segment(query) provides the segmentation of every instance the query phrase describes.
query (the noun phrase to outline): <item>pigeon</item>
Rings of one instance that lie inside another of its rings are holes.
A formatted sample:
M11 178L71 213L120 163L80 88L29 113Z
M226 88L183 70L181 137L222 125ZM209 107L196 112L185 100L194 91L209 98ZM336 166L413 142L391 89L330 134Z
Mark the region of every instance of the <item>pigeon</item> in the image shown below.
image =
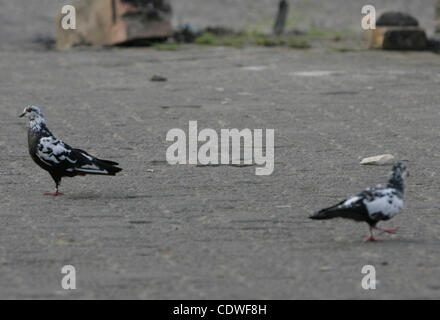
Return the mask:
M380 241L373 234L373 229L381 230L381 234L386 233L395 233L397 229L391 229L387 230L376 227L377 223L382 220L388 220L395 216L403 207L404 179L408 174L407 168L404 163L398 163L393 166L391 178L385 185L379 185L366 189L360 193L348 199L342 201L334 206L320 210L308 218L316 220L322 220L336 218L342 218L351 219L360 222L364 222L368 223L370 231L370 236L364 241Z
M30 155L34 161L38 165L43 169L49 172L56 185L56 192L49 192L44 194L56 196L63 194L59 192L59 188L62 177L71 177L89 175L107 175L114 176L122 170L116 162L99 159L80 149L75 149L55 137L50 131L46 125L43 115L39 108L35 106L28 106L19 117L27 116L31 122L28 131L28 142Z

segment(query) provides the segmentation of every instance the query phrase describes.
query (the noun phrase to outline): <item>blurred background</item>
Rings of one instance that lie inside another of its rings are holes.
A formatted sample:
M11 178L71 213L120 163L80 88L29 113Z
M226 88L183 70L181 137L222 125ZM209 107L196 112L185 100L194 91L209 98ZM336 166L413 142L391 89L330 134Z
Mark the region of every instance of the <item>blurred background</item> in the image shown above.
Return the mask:
M427 30L429 35L434 32L435 19L434 0L417 1L413 0L326 0L289 0L290 8L286 29L307 30L313 28L360 32L361 10L363 5L370 4L375 6L379 16L381 12L390 10L406 12L416 17L419 21L421 26ZM173 26L186 23L202 28L208 26L225 26L239 30L252 30L270 33L278 7L278 0L171 0L173 11ZM2 47L32 40L36 37L56 37L55 17L61 6L73 2L62 0L13 0L0 0L0 20L2 24L0 31L0 48Z

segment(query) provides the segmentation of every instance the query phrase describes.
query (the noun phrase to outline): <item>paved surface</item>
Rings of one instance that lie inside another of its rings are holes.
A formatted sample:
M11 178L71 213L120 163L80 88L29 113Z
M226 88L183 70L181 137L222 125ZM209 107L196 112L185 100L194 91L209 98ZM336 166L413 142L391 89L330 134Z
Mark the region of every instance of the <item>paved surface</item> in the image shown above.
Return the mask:
M0 178L0 298L63 298L219 299L251 298L265 299L322 298L440 298L440 221L439 178L440 150L438 143L440 63L439 56L429 53L352 52L340 53L319 49L305 50L248 48L244 49L187 47L176 52L160 52L150 49L79 49L68 52L46 51L35 45L23 47L8 43L0 52ZM275 128L275 173L267 177L254 176L255 167L231 167L168 166L165 161L166 133L171 127L187 130L188 120L198 120L200 128ZM406 209L393 220L381 226L399 227L399 232L379 243L362 243L368 230L366 225L342 220L319 222L306 219L310 213L364 188L386 180L390 167L358 166L360 158L388 152L408 161L411 174L407 182ZM86 149L102 157L119 161L125 170L117 177L89 177L63 180L64 197L52 198L41 195L54 187L50 176L35 165L27 154L26 121L16 117L28 103L41 106L52 131L69 144ZM361 268L367 264L375 265L379 283L376 291L364 291L361 287ZM77 271L77 291L61 290L61 266L73 264ZM148 80L155 73L170 78L166 83L153 83Z

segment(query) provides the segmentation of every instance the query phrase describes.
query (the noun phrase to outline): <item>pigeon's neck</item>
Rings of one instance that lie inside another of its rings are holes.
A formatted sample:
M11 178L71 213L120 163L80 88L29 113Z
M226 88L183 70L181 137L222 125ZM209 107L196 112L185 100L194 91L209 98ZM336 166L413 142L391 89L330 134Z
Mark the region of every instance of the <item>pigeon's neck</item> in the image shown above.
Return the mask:
M40 132L44 134L48 134L51 135L51 134L46 125L45 120L42 116L37 116L35 117L30 119L30 129L35 132Z
M393 174L391 178L389 180L387 184L388 187L393 188L402 193L403 195L404 191L404 181L403 177L399 174Z

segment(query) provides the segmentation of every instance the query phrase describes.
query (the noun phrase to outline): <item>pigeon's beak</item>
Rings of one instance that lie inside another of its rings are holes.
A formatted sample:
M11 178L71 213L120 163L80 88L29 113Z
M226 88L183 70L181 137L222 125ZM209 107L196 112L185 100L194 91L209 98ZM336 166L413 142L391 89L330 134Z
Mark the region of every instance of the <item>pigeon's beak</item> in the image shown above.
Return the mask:
M18 117L21 118L25 116L26 114L26 112L25 112Z

